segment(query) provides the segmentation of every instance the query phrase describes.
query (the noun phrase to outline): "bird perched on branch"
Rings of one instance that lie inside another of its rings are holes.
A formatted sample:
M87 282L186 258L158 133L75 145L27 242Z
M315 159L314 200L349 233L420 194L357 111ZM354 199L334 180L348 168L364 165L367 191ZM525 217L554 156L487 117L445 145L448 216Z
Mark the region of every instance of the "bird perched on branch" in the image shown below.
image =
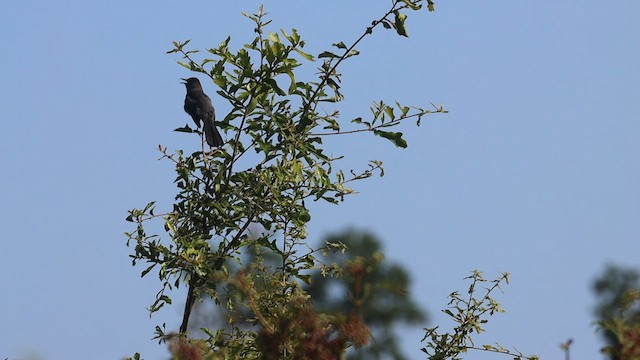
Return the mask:
M184 109L192 118L198 128L200 128L201 121L203 122L205 138L209 146L214 147L221 147L224 143L222 138L215 126L215 112L211 100L204 92L199 80L194 77L186 79L182 79L186 88L186 95L184 105Z

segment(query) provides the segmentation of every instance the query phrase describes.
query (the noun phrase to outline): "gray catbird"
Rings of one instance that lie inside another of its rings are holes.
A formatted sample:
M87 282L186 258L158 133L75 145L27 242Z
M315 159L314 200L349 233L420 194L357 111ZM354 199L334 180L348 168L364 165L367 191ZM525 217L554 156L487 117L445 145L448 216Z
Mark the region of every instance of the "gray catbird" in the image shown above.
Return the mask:
M215 112L210 98L204 93L201 85L198 79L194 77L186 79L182 79L186 87L186 95L184 105L184 109L192 118L198 128L200 128L200 122L204 122L204 131L206 140L209 146L214 147L221 147L224 143L222 138L215 126Z

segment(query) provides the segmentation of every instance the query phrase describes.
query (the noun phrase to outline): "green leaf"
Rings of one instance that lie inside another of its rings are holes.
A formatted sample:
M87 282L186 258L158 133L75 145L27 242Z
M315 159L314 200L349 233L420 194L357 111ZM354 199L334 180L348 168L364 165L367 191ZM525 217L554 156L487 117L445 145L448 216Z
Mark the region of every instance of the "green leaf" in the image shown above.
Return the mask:
M397 108L398 107L401 111L401 116L399 117L403 118L406 117L406 116L410 110L410 107L408 106L401 106L399 102L396 101Z
M281 96L285 96L286 94L278 85L276 81L274 79L270 78L269 79L265 79L264 82L270 86L277 94Z
M271 41L275 43L280 43L281 41L278 35L279 34L273 33L269 33L268 36Z
M290 79L290 85L288 90L289 94L293 94L296 92L297 88L297 87L294 75L292 71L286 72Z
M187 125L186 125L183 127L177 128L172 131L178 132L191 133L192 133L195 131L192 129Z
M409 0L400 0L404 3L410 8L413 10L417 10L421 9L421 6L417 4L417 2Z
M251 97L250 101L245 110L245 114L249 114L253 112L257 106L258 102L258 99L255 97Z
M402 36L408 37L408 35L405 26L405 21L407 17L407 15L403 14L398 11L394 11L395 21L395 28L398 34Z
M399 132L389 132L378 130L374 130L374 134L381 137L388 139L398 147L402 148L406 148L408 146L406 141L402 138L403 133Z
M303 50L297 49L299 48L294 48L294 52L295 50L296 52L307 60L310 61L314 61L314 57L312 55L302 51Z
M338 58L341 57L331 52L325 51L318 55L318 58Z
M325 119L327 121L328 125L324 127L325 129L329 129L337 131L340 131L340 127L338 122L334 119L329 118Z
M181 61L177 61L178 64L190 70L192 69L192 67L190 63L186 63Z
M332 46L334 46L340 49L342 49L346 50L347 48L347 47L344 43L344 42L340 41L342 42L332 44Z
M141 277L143 277L149 273L156 265L157 264L154 264L150 266L141 273Z
M386 106L384 110L387 115L388 115L391 120L393 120L395 119L395 115L393 111L393 108L389 106Z
M311 217L309 213L306 209L303 209L298 215L298 219L305 223L309 222L311 219Z

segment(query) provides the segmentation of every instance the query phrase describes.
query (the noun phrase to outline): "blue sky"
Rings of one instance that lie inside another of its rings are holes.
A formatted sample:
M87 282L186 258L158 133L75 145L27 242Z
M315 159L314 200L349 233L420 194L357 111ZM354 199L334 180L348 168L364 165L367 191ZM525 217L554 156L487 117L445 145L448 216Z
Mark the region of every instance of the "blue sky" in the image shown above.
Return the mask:
M351 226L372 231L385 241L388 259L404 264L414 274L413 296L431 312L433 326L446 321L438 312L450 291L467 288L461 279L474 269L484 270L489 278L504 270L512 273L512 282L498 298L508 313L494 317L479 343L499 343L552 360L564 357L557 344L574 337L572 358L598 358L600 343L592 324L590 283L608 262L639 267L640 246L640 121L640 2L628 0L606 3L595 1L495 1L436 1L436 13L411 13L408 20L409 40L380 30L359 47L361 54L343 67L345 102L339 105L345 120L367 113L371 101L381 99L425 106L432 102L444 105L451 113L425 118L421 127L404 126L409 148L403 151L380 139L367 136L332 139L326 146L349 155L344 167L360 168L370 159L384 160L386 175L357 185L358 193L340 206L313 204L310 240ZM178 328L184 294L175 292L175 305L149 319L147 310L160 283L152 277L139 279L140 268L131 268L124 236L126 210L156 200L168 208L174 195L171 164L158 161L157 144L194 150L193 138L171 130L190 121L182 109L184 90L178 79L191 75L166 53L174 40L192 39L193 48L213 47L230 34L236 47L252 36L251 24L239 13L256 11L259 2L159 2L25 1L0 4L0 30L4 37L0 69L0 159L2 163L0 265L3 286L0 298L0 359L117 359L140 351L146 359L162 359L167 350L150 339L156 323ZM372 19L387 9L389 2L336 1L308 2L267 1L263 4L274 20L272 30L297 28L315 55L335 42L355 39ZM420 360L420 330L402 332L408 354ZM204 85L221 115L229 111L211 82ZM313 65L303 71L312 75Z

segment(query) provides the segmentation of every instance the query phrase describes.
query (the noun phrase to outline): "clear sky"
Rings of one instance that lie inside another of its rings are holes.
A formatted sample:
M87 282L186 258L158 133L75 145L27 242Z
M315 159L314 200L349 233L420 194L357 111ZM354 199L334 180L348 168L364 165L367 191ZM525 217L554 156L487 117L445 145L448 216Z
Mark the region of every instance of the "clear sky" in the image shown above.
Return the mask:
M351 226L372 231L385 241L388 259L404 264L414 275L414 297L430 311L433 327L445 320L439 313L450 291L467 288L461 279L477 268L491 277L502 271L512 272L512 282L498 298L508 312L494 317L480 343L499 343L554 360L564 357L557 344L573 337L572 359L598 359L600 343L592 324L590 283L607 262L640 267L640 10L639 1L436 1L436 12L409 13L409 40L379 30L360 47L361 54L343 67L346 101L339 106L346 120L367 113L371 101L381 99L425 106L432 102L444 105L451 113L424 118L422 126L405 125L409 148L401 151L382 139L365 136L339 138L327 143L337 152L348 152L345 167L361 168L368 159L384 160L386 175L357 185L358 193L340 206L313 205L310 239L318 242L324 235ZM165 54L174 40L192 39L192 48L214 47L230 34L235 48L252 35L251 24L239 13L256 11L259 2L173 1L23 1L4 1L0 6L0 32L3 36L0 64L0 188L2 229L0 237L0 359L117 359L140 351L145 359L166 358L166 349L150 339L156 323L178 328L184 293L175 292L175 304L150 319L146 311L160 285L155 277L140 279L141 268L131 268L123 232L132 228L124 221L126 210L156 199L161 207L169 207L175 192L171 164L157 161L156 145L195 150L192 137L171 131L191 121L181 108L185 90L178 80L191 74L175 63L177 57ZM388 7L390 1L264 1L265 9L272 14L274 30L296 28L306 40L308 52L317 54L334 42L354 40L368 23ZM404 331L404 345L413 359L420 359L421 331ZM212 83L204 83L221 117L229 110Z

